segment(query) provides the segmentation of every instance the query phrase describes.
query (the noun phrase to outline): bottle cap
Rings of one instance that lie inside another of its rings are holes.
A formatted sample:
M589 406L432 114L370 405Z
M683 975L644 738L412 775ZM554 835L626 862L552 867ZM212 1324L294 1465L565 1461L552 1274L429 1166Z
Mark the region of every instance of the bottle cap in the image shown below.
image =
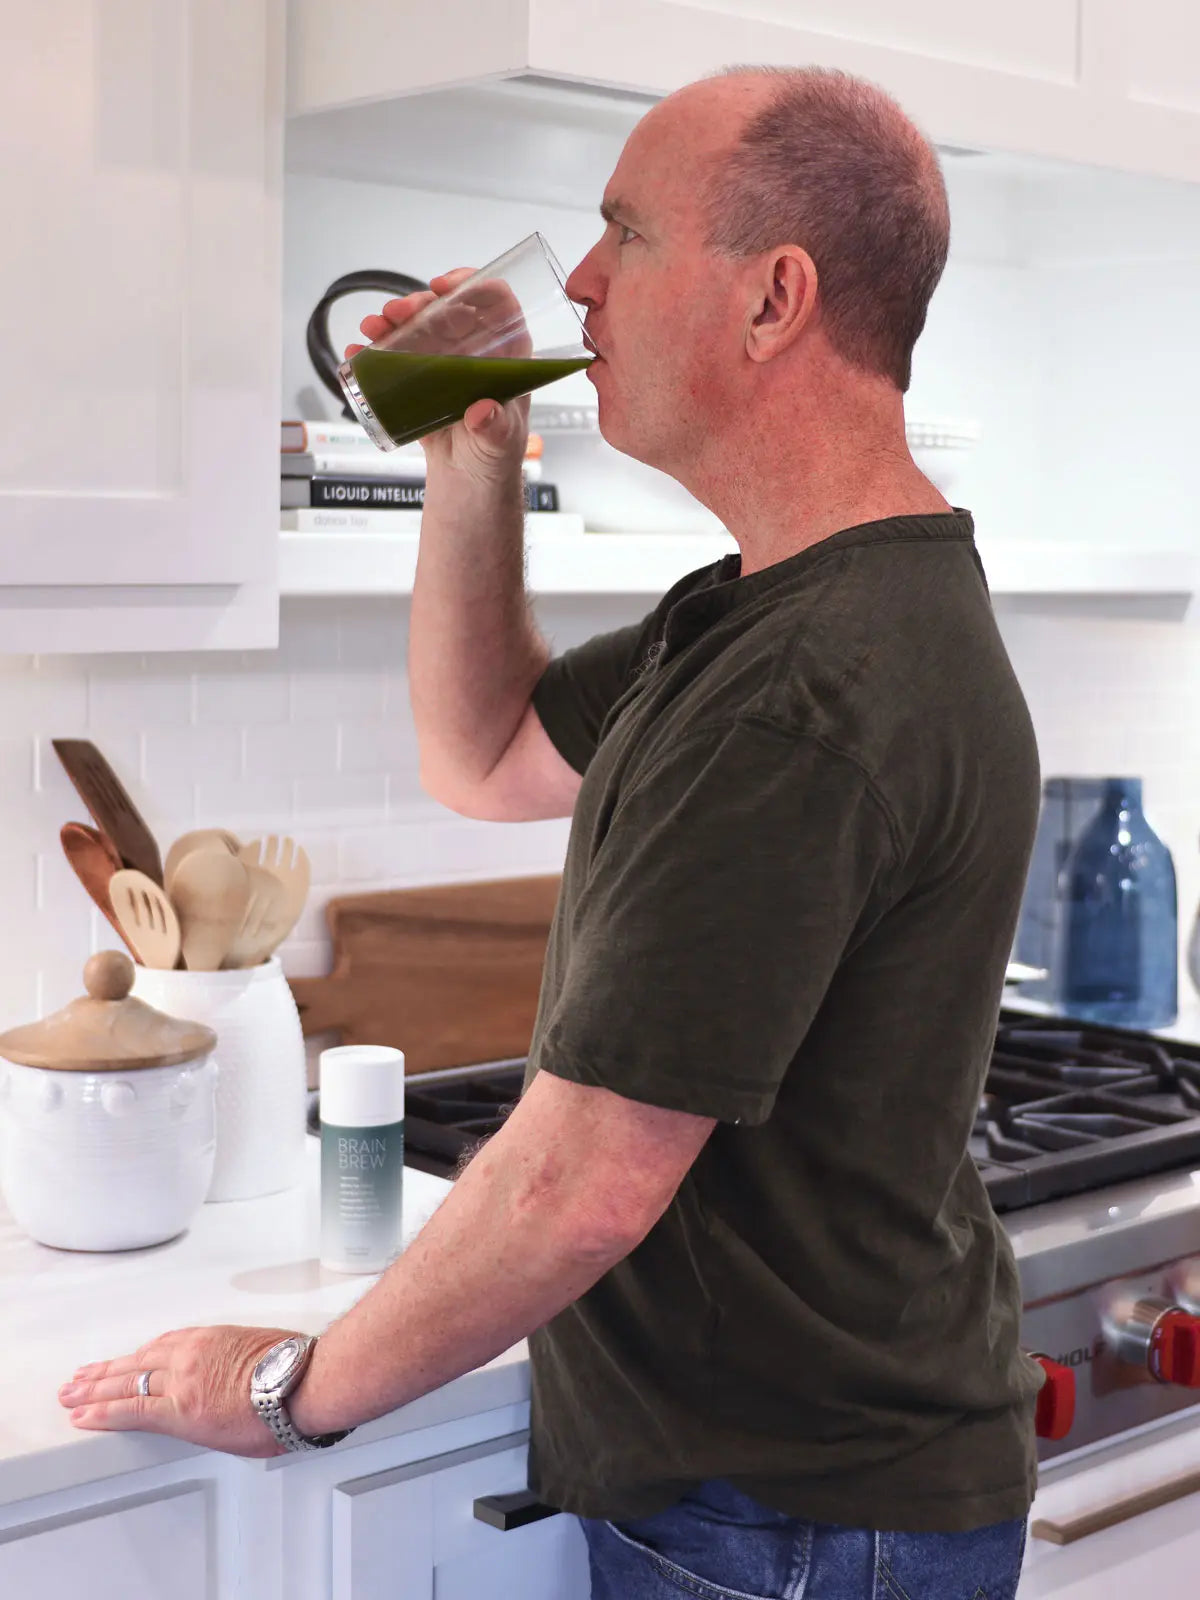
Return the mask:
M402 1051L388 1046L352 1045L325 1049L319 1056L319 1110L322 1123L347 1128L390 1125L404 1119L405 1057Z

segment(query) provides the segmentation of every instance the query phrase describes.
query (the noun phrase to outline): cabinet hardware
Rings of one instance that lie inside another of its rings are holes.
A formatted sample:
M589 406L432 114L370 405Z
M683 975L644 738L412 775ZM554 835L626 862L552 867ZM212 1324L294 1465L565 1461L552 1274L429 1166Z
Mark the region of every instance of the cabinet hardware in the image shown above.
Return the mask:
M1194 1469L1165 1481L1096 1509L1060 1519L1036 1519L1030 1527L1031 1537L1059 1545L1066 1545L1160 1507L1176 1501L1200 1490L1200 1469Z
M560 1514L556 1508L544 1504L527 1490L514 1493L491 1495L477 1498L474 1502L474 1514L475 1518L501 1531L510 1531L534 1522Z

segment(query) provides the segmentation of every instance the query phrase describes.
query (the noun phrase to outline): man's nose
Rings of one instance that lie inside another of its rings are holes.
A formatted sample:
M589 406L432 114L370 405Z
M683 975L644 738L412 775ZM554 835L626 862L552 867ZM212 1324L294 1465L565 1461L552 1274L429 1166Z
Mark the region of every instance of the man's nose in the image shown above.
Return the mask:
M596 260L599 246L595 246L571 272L566 282L566 292L570 299L593 310L598 308L604 300L605 281Z

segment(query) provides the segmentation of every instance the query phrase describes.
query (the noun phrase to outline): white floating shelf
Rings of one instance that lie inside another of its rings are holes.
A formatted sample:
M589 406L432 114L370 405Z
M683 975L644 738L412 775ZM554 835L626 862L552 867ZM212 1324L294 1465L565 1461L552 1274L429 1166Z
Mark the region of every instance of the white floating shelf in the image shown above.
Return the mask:
M737 549L732 539L722 534L583 534L579 518L542 513L526 534L529 586L534 594L553 595L598 593L663 594L680 577ZM416 565L419 513L396 512L408 526L392 535L343 532L310 534L286 531L281 534L280 591L285 595L411 594Z
M993 595L1034 596L1190 597L1195 590L1200 561L1192 552L1176 548L1106 546L1064 541L1015 541L981 538L976 541Z
M533 593L547 595L622 593L660 596L680 577L737 549L731 537L717 533L582 533L580 519L570 515L539 514L527 533L529 586ZM1186 551L1090 547L1084 544L984 541L980 551L993 595L1020 597L1190 597L1196 585L1198 560ZM396 533L281 532L280 591L284 596L411 594L416 565L420 512L395 512Z

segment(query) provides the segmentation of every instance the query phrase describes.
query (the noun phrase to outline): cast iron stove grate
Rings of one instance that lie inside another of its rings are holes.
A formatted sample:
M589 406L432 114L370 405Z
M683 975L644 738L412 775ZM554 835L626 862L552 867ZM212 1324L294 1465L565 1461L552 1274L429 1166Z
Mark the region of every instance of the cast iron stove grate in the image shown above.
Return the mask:
M1125 1030L1093 1028L1067 1019L1036 1019L1003 1012L970 1149L997 1210L1009 1210L1200 1161L1200 1048Z

